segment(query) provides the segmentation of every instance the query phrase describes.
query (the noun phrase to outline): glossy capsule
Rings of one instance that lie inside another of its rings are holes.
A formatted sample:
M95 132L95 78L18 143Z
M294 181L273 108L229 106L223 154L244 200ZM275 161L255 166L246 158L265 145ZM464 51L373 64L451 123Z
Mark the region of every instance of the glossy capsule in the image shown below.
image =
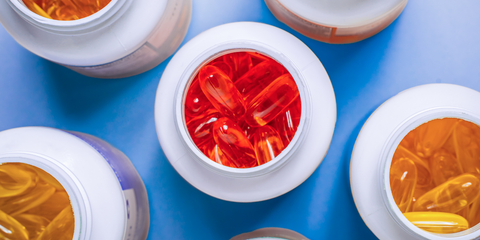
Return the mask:
M207 65L215 66L223 72L231 79L233 79L233 71L231 67L231 66L226 63L222 61L213 61Z
M275 118L296 99L299 94L297 86L293 78L290 74L284 74L276 79L252 100L247 107L245 115L245 120L250 126L255 127L264 126Z
M417 227L426 231L443 234L460 232L469 229L469 224L466 219L459 215L451 213L437 212L410 212L408 213L404 213L404 216Z
M87 17L99 11L107 5L112 0L23 0L26 6L32 11L46 18L58 20L75 20Z
M213 126L213 135L214 139L218 146L227 157L232 160L236 167L241 168L248 168L256 166L257 164L255 152L253 146L245 135L240 127L230 119L224 117L217 120Z
M446 182L429 191L417 200L413 207L413 211L430 211L443 212L456 213L475 201L478 197L480 193L480 180L472 174L463 174Z
M227 63L230 66L233 71L233 76L232 81L234 82L241 77L253 67L252 58L251 60L251 55L246 52L236 52L228 54L227 54L223 56L223 62Z
M186 94L184 106L185 106L185 114L187 121L190 119L199 115L205 111L210 108L213 108L213 106L202 91L201 87L200 89L198 78L195 78L191 84Z
M218 163L225 166L229 167L236 168L236 166L231 159L228 158L216 144L215 144L209 156L209 158Z
M416 129L415 129L411 131L401 140L400 145L407 149L414 149L414 143L417 133Z
M245 135L250 141L253 145L253 136L257 128L252 127L245 122L246 121L241 121L239 125L239 126L243 131Z
M215 109L208 109L205 113L201 114L187 122L187 127L190 135L192 139L197 146L202 145L205 141L212 140L213 138L211 131L213 125L220 117L219 112Z
M476 136L474 130L467 125L465 121L461 123L457 124L453 132L453 139L455 146L457 158L461 165L464 173L471 173L480 174L480 140ZM477 128L479 126L474 126Z
M471 204L468 210L469 210L467 214L467 219L472 227L480 223L480 196L478 199Z
M25 227L12 217L4 212L0 210L0 239L5 240L29 240L28 233Z
M275 129L270 126L266 125L257 129L253 137L254 139L254 146L257 158L258 165L261 165L270 161L281 153L285 147L281 138L279 134Z
M18 196L13 197L9 199L0 206L0 210L1 210L13 216L23 213L31 209L40 205L50 198L53 194L55 192L55 188L45 183L38 183L35 188L30 191Z
M300 97L296 97L298 98L274 119L272 126L276 128L280 135L285 147L289 144L293 138L297 130L298 126L300 122L301 114L301 104Z
M26 214L21 214L17 216L15 216L15 219L27 229L29 237L29 239L35 239L43 232L50 222L49 220L44 217L36 215Z
M255 52L248 52L249 56L250 55L253 65L254 66L255 66L260 63L264 61L270 60L271 59L259 53Z
M0 166L0 197L10 197L20 195L28 189L34 186L35 182L35 174L25 168L22 168L14 164L4 164Z
M40 205L25 212L25 213L34 215L38 215L46 218L50 221L51 221L65 208L70 205L70 200L68 194L64 191L57 191L48 199L45 202Z
M392 164L390 175L390 184L393 197L395 201L401 212L407 212L410 208L414 191L416 187L417 177L417 169L414 162L407 158L402 158Z
M268 60L259 64L252 68L234 83L236 87L243 96L244 100L247 104L261 92L271 83L277 78L286 72L285 68L274 60Z
M396 161L402 158L407 158L411 160L415 163L417 170L417 187L422 188L426 187L430 185L432 181L430 172L427 160L422 159L416 155L411 152L403 146L399 145L396 150L393 157L392 164Z
M442 119L436 119L421 125L416 129L417 132L417 136L414 143L415 145L416 154L421 157L425 157L426 158L432 156L434 152L441 148L448 138L452 132L454 127L458 121L458 119L448 118Z
M218 111L224 116L233 119L241 118L245 114L245 109L244 102L242 96L236 88L230 78L222 71L216 67L207 65L200 70L199 75L199 83L200 87L207 98Z
M430 169L432 178L436 186L440 185L450 179L458 176L463 173L460 166L457 161L455 156L443 149L440 149L431 157L430 162Z
M61 211L50 223L45 229L39 236L36 240L53 240L51 239L60 240L72 240L74 233L74 216L73 211L71 206L68 206Z

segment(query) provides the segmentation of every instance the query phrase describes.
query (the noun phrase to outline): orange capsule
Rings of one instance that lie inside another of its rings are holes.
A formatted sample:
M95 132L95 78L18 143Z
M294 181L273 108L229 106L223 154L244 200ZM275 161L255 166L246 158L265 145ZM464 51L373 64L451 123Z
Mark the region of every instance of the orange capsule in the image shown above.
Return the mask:
M457 156L457 158L460 163L462 167L463 172L467 173L471 173L480 174L480 140L475 135L475 131L466 124L468 122L462 122L457 124L453 132L453 138ZM473 126L477 128L479 126Z
M46 228L39 236L36 240L49 240L53 239L58 240L72 240L74 233L74 216L73 211L71 206L68 206L59 213L50 223Z
M207 65L200 70L199 75L199 83L200 87L207 98L212 104L223 116L228 117L233 119L240 118L244 115L245 111L244 101L241 95L234 85L230 78L222 71L216 67Z
M16 164L4 164L0 166L0 198L5 197L10 197L19 195L23 193L28 189L34 186L36 182L36 176L26 169L18 167Z
M232 69L229 65L222 61L213 61L207 65L215 66L222 71L231 79L233 79L233 73Z
M420 188L416 187L413 194L411 206L413 206L418 199L431 189L430 187L428 188Z
M269 60L263 62L252 68L234 83L236 87L242 95L246 104L247 104L261 92L271 83L277 78L286 72L285 68L273 60Z
M110 3L110 0L65 0L58 1L50 0L45 1L35 0L23 0L26 6L32 11L44 17L50 18L58 20L74 20L86 17L91 15L99 11L103 8Z
M236 166L233 162L233 161L228 158L221 150L218 146L219 145L215 145L212 150L210 155L209 158L218 163L225 166L229 167L236 168Z
M30 239L35 239L43 232L50 222L49 220L44 217L36 215L26 214L21 214L15 217L16 220L25 227L28 232L29 238Z
M0 207L0 209L10 215L14 216L22 213L36 207L40 205L50 198L53 194L56 189L48 184L42 182L37 184L35 188L30 191L18 196L12 197L3 203Z
M19 222L9 215L0 210L0 239L4 239L7 240L11 239L20 240L29 240L28 233L25 227L19 223Z
M392 164L390 172L390 184L393 197L395 201L401 212L405 213L405 212L409 211L410 206L416 186L417 178L417 169L414 162L407 158L402 158Z
M402 158L407 158L413 161L414 162L417 169L417 187L422 188L424 188L431 185L432 181L428 163L427 161L421 158L414 154L404 147L400 145L399 145L396 150L393 157L392 162L392 163Z
M421 125L416 129L417 133L417 137L414 142L415 146L416 154L421 157L429 157L433 155L435 151L442 147L452 132L454 126L458 123L458 119L448 118L443 119L436 119Z
M270 161L281 153L285 147L284 147L283 143L279 134L275 129L270 126L266 125L257 129L253 137L254 139L254 146L257 158L258 165L261 165Z
M450 179L458 176L462 174L462 170L455 157L442 148L431 157L430 164L431 175L434 182L436 186L440 185Z
M196 116L197 116L205 111L210 108L213 108L213 106L202 91L199 85L199 83L198 78L195 78L191 84L189 88L185 97L185 102L184 104L185 108L185 112L186 118L192 118Z
M469 208L469 210L467 216L467 220L469 221L470 225L470 226L474 226L480 223L480 198L477 199L477 200L473 202Z
M416 136L416 129L410 131L402 140L399 144L406 148L411 150L414 149L414 143ZM413 152L415 152L414 150Z
M68 194L64 191L57 191L46 201L42 204L36 207L31 209L26 212L28 214L36 215L44 217L51 221L65 208L70 205L70 200Z
M300 97L296 97L298 98L291 104L281 113L275 118L273 126L276 128L280 135L284 144L284 146L288 146L295 134L300 121L301 115L301 104Z
M245 120L250 126L255 127L264 126L276 117L296 99L299 93L296 83L290 74L284 74L276 79L251 101L248 106L245 115Z
M429 191L417 200L413 207L413 211L430 211L456 213L459 212L477 199L480 193L480 180L472 174L463 174L446 182Z
M245 135L240 127L238 127L236 123L227 118L224 117L217 120L214 124L212 129L214 138L218 146L227 157L232 160L235 165L240 168L248 168L256 166L257 164L255 152L253 146Z
M252 62L251 55L246 52L237 52L233 53L227 54L223 56L223 61L231 66L232 69L234 74L233 75L232 81L234 82L244 74L252 68L253 64Z
M220 118L219 112L215 109L208 109L205 113L201 114L187 122L187 127L190 135L192 139L197 146L202 144L206 141L213 139L211 134L211 130L214 123L216 121Z

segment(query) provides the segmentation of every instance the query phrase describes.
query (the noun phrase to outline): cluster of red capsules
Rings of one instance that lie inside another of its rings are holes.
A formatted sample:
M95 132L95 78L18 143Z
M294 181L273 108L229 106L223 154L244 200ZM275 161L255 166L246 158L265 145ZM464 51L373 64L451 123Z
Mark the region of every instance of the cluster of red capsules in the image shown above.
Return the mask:
M207 157L220 164L234 168L250 168L264 164L280 154L290 142L294 136L300 121L301 111L301 103L298 88L293 78L286 68L271 58L255 52L234 52L216 58L201 68L188 89L185 99L185 117L187 128L192 139L196 145Z

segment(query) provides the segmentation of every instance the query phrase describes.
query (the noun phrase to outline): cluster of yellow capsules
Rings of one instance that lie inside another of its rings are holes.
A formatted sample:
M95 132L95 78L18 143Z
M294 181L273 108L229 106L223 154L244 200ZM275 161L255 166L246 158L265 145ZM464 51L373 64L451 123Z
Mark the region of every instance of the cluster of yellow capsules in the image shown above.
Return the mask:
M74 216L68 195L60 183L48 173L38 168L22 163L7 163L0 165L0 239L23 240L72 240L74 232Z
M390 170L390 186L394 200L400 210L408 220L421 229L436 233L452 233L466 230L480 222L480 127L470 122L454 118L445 118L443 119L436 119L421 125L406 135L399 145L394 154Z

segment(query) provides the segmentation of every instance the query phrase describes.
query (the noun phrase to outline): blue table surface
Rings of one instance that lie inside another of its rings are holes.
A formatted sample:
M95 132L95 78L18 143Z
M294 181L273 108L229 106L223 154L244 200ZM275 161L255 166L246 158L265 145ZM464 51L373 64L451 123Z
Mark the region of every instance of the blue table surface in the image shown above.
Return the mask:
M106 80L89 78L38 57L17 44L4 29L0 26L0 130L24 126L46 126L88 133L106 140L129 156L145 182L149 195L151 218L150 230L148 239L227 239L238 234L265 227L280 227L295 230L312 239L376 239L362 220L354 204L349 181L349 166L352 149L361 127L372 112L385 101L401 91L418 85L432 83L454 83L480 91L480 1L473 0L457 1L445 1L432 0L410 1L399 18L383 31L368 39L354 44L334 45L319 42L303 36L277 20L270 12L262 0L193 0L193 10L191 24L183 44L209 28L226 23L240 21L255 21L273 25L292 33L312 49L324 65L331 79L336 95L338 114L336 127L329 152L321 165L303 184L286 194L271 200L255 203L235 203L223 201L204 194L187 183L170 165L157 140L154 119L154 102L157 85L170 58L152 70L134 77L115 80Z

